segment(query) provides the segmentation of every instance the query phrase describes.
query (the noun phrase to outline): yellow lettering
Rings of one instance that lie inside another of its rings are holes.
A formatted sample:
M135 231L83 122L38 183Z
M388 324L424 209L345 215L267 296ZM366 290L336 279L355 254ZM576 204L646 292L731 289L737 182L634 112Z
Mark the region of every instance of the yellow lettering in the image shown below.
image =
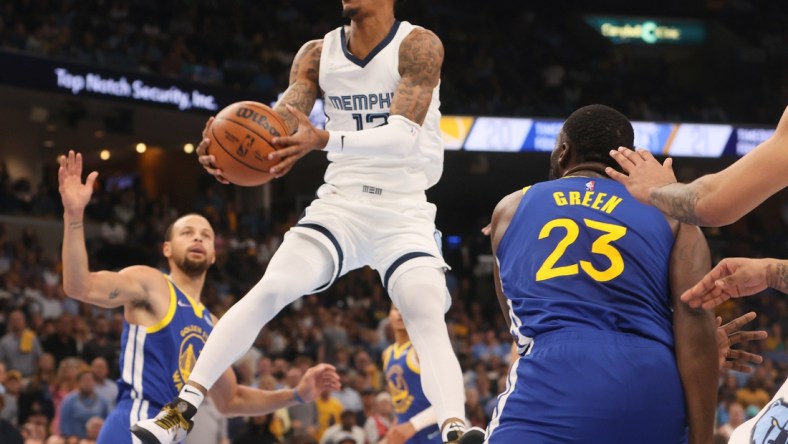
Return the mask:
M593 203L591 207L598 210L600 209L599 205L603 202L602 201L607 194L608 193L604 193L600 192L601 193L598 193L596 198Z
M592 196L595 194L593 191L586 191L582 202L582 205L587 207L590 206Z
M569 199L570 205L580 205L580 192L576 191L570 191L569 194Z
M560 192L554 192L553 195L555 201L557 206L563 206L567 204L567 201L565 196L564 193L559 191Z
M611 196L609 200L604 204L600 210L609 214L610 214L623 199L616 196Z

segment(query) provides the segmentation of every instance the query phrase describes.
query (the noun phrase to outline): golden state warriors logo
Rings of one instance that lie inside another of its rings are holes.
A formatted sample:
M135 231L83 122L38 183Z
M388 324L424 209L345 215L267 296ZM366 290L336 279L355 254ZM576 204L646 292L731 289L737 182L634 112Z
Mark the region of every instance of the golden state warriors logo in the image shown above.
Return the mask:
M406 412L413 402L414 398L409 392L409 388L404 376L403 367L397 364L391 366L386 373L386 377L395 412L399 414Z
M753 428L751 439L751 444L784 444L788 443L788 406L782 398L771 403L768 408L757 422Z
M185 381L189 379L192 370L200 353L204 346L207 339L208 335L200 326L194 325L183 328L180 332L181 342L178 355L178 370L173 373L173 380L178 390L181 389Z

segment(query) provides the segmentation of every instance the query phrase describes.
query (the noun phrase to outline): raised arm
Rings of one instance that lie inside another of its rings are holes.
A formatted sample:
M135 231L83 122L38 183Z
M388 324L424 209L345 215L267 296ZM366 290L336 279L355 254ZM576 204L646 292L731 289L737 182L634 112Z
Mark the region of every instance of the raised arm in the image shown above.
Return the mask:
M637 152L623 149L610 153L628 174L622 174L608 168L607 172L611 177L625 185L631 193L642 202L656 206L665 213L683 222L706 226L723 226L734 222L751 211L765 200L788 185L788 108L786 108L773 136L727 168L717 173L704 176L688 184L677 183L669 168L661 165L647 151L641 150Z
M270 170L280 176L287 173L295 162L309 151L323 149L330 152L341 152L345 154L368 156L403 156L412 149L417 139L431 102L433 91L440 81L440 73L444 55L443 45L438 37L427 29L415 29L403 40L399 50L399 71L401 78L393 98L387 124L374 128L358 131L328 131L316 128L311 124L306 116L308 111L300 110L295 106L285 107L297 123L298 129L294 135L276 138L273 142L282 148L269 155L269 159L282 158L281 163ZM287 102L284 98L279 103Z
M698 227L682 224L678 229L670 260L670 282L674 313L674 329L676 358L681 379L684 387L689 426L690 444L712 443L717 390L717 377L719 369L719 356L716 338L716 325L713 311L692 309L678 298L682 292L691 286L710 269L710 253L705 238Z
M105 271L91 273L89 269L83 225L84 210L91 197L94 183L98 175L97 171L90 173L83 185L81 178L82 168L82 155L71 150L68 155L59 157L60 167L58 172L59 188L64 208L64 236L62 250L63 274L63 288L68 296L81 301L106 308L113 308L127 304L147 301L148 293L142 283L159 273L148 267L134 266L117 273Z

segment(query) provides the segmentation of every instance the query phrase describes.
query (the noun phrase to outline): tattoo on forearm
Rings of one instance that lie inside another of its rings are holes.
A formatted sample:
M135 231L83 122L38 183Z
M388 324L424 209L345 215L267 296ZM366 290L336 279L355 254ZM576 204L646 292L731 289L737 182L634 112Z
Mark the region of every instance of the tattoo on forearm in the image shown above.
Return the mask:
M292 134L297 128L297 119L284 108L285 103L289 104L308 115L316 100L319 90L319 66L322 50L322 41L318 40L306 43L295 57L290 73L290 84L275 108L287 125Z
M682 189L677 192L675 191L671 192L671 185L654 189L651 194L652 200L659 209L674 218L684 223L696 225L700 222L696 214L696 206L699 198L698 193L689 186L682 185Z
M109 293L109 300L111 300L116 299L119 295L119 290L117 289L115 289Z
M69 228L73 230L80 229L83 227L83 222L72 222L70 223L69 224Z
M780 291L784 293L788 293L788 261L782 261L777 263L773 270L771 274L771 281L769 284L769 286Z

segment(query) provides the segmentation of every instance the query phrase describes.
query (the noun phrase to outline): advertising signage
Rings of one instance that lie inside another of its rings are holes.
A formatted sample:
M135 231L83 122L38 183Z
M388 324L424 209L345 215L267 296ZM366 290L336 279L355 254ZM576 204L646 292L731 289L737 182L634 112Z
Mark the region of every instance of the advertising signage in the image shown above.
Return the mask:
M249 93L218 87L152 75L108 69L104 67L91 66L22 54L0 51L0 63L5 69L0 70L0 84L72 95L78 97L106 99L168 108L173 110L199 112L213 114L228 105L240 100L253 100L266 101L271 98L251 98Z
M615 44L640 44L651 45L658 44L689 45L702 44L706 38L706 28L704 23L698 20L680 19L664 19L629 17L593 16L584 16L585 21L599 33Z

